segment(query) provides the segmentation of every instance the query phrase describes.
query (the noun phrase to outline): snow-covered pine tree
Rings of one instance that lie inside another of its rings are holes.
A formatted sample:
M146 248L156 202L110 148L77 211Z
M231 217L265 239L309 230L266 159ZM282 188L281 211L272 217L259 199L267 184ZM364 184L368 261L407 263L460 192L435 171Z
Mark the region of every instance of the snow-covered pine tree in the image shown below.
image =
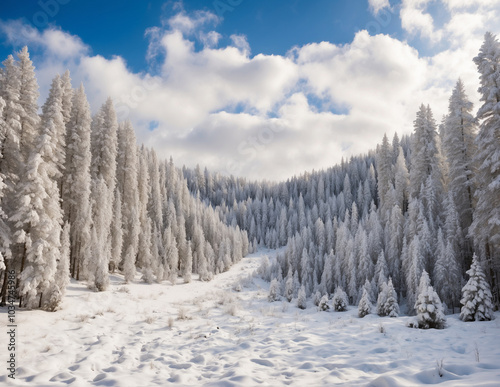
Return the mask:
M388 297L387 284L386 282L383 282L380 287L379 293L378 293L376 309L377 309L377 314L380 316L385 316L385 304L387 300Z
M91 153L90 149L91 139L91 120L90 107L82 84L74 95L69 122L67 123L66 142L66 158L63 189L63 207L65 220L70 223L70 268L72 277L79 279L83 263L89 261L91 238L90 230L92 222L90 201L91 187L90 167L91 163Z
M34 72L34 68L26 46L17 54L19 60L17 63L11 55L3 62L4 68L0 91L0 95L6 104L3 110L3 121L5 125L5 134L2 145L2 159L0 159L0 171L3 175L5 186L3 191L2 208L8 219L26 204L18 201L24 199L19 193L22 189L20 180L25 172L26 165L30 156L34 150L35 140L38 136L38 131L40 119L38 115L38 85ZM4 263L7 268L4 273L4 283L2 287L2 304L5 304L7 292L7 275L8 269L13 268L17 270L23 270L24 266L23 261L26 255L24 242L17 240L14 234L20 235L26 232L26 222L9 223L10 227L8 238L2 241L5 249Z
M149 153L148 162L148 166L150 181L150 188L148 204L148 215L156 225L159 228L163 228L163 219L162 208L161 193L159 173L159 168L158 159L155 151L152 149Z
M386 296L385 301L383 307L383 315L391 317L398 317L400 312L399 307L397 300L397 295L390 277L386 287Z
M444 328L446 321L441 300L431 285L429 277L425 269L422 273L418 290L418 296L414 308L416 312L418 327L422 329L426 329L433 328L440 329Z
M61 185L65 164L66 150L66 130L65 119L63 115L63 91L61 83L61 79L59 75L57 75L52 82L48 97L43 106L42 105L41 125L45 127L50 119L55 127L53 141L55 144L55 158L58 169L58 174L56 177L58 181L59 190L63 189Z
M74 95L74 90L72 89L70 73L67 69L61 78L61 86L63 94L62 101L62 112L64 119L64 124L67 125L71 118L71 114Z
M293 276L291 270L290 270L286 279L285 286L284 295L288 302L291 302L293 298L294 292Z
M62 228L62 212L59 202L59 191L56 180L58 172L55 137L56 128L52 120L48 120L41 128L41 133L36 140L35 146L18 184L20 198L18 202L23 204L9 219L17 225L16 241L24 244L24 251L22 269L20 274L19 291L21 305L30 308L42 308L46 310L53 310L57 308L60 297L55 294L58 290L55 283L57 267L57 263L61 256L60 243Z
M414 135L412 141L410 179L410 196L418 198L421 193L421 187L425 186L428 176L433 176L433 182L437 185L441 182L439 153L437 127L430 108L422 104L418 112L414 125Z
M133 128L129 120L118 127L117 184L117 189L120 191L122 202L123 243L122 250L124 257L120 265L128 281L132 279L135 272L135 262L137 254L139 238L140 226L138 214L139 210L138 175L137 145Z
M318 310L321 311L328 311L330 308L328 295L324 294L320 299L318 303Z
M318 306L322 296L321 295L321 294L318 289L314 294L313 298L313 302L315 306Z
M487 32L478 56L473 59L480 73L480 86L479 90L483 104L477 114L480 124L479 132L476 138L476 144L478 151L473 159L478 168L475 176L477 204L474 213L473 222L470 228L470 233L474 238L475 244L479 249L480 255L484 256L485 262L491 272L493 300L498 306L500 302L500 154L500 90L499 86L500 72L500 43L494 34Z
M438 239L437 258L434 273L434 279L435 287L443 302L453 311L454 307L458 305L459 295L461 280L460 269L455 255L455 251L451 243L445 241L443 235L441 228L438 229Z
M279 281L275 278L274 277L272 281L271 281L269 290L268 299L269 302L273 302L279 300L280 294L280 285Z
M407 261L408 263L406 274L406 286L407 294L406 294L409 305L413 305L415 303L418 293L418 285L419 277L424 269L424 259L421 246L420 238L416 235L413 239L408 247Z
M460 315L460 319L464 321L488 321L493 319L493 307L491 291L480 263L476 255L474 254L471 267L467 272L470 278L462 290L462 298L460 301L463 306L462 307Z
M4 176L2 172L0 166L0 270L5 270L5 257L7 253L10 243L10 230L5 221L6 215L3 209L1 204L2 204L5 186L4 181ZM0 160L2 157L2 147L5 139L6 129L6 125L3 119L3 110L5 106L4 100L0 96Z
M109 264L109 269L112 273L117 269L120 262L122 258L123 238L122 215L122 203L120 191L119 189L115 189L115 196L113 204L113 215L111 225L111 252Z
M38 83L36 79L33 63L30 58L27 46L25 46L17 54L19 60L17 64L19 81L19 104L21 107L20 116L21 126L19 134L19 140L21 152L25 161L30 157L33 146L36 146L37 139L40 132L39 127L40 119L38 115L38 106L37 101L39 96L38 87Z
M459 215L462 232L467 236L468 229L472 221L472 213L474 188L472 179L474 170L473 159L477 149L474 140L476 136L477 128L477 120L472 114L473 104L469 100L466 94L463 82L459 79L454 89L449 102L449 108L444 127L444 133L443 148L448 164L448 190L452 193Z
M399 146L399 150L395 166L394 165L395 183L394 187L395 189L395 202L400 208L403 213L406 213L408 205L409 197L409 173L406 165L406 161L404 156L404 152L401 146Z
M92 125L92 162L91 166L92 188L91 192L94 224L98 245L98 262L93 257L94 267L89 267L89 271L96 273L89 278L89 285L100 291L106 290L109 280L107 276L108 265L111 259L112 232L111 228L112 220L112 214L116 181L117 139L117 119L112 100L109 98L104 104L94 119Z
M149 257L151 241L150 239L151 233L147 234L147 228L150 227L147 209L148 203L148 193L150 190L150 180L147 162L147 156L145 147L143 146L139 149L137 158L138 164L137 186L138 192L138 206L139 228L140 231L138 236L137 257L137 262L139 267L144 267L150 259Z
M88 268L86 278L88 279L87 283L89 288L96 291L105 291L109 285L108 268L107 260L103 258L103 248L100 242L100 239L97 235L97 231L95 227L92 227L91 234L91 240L92 244L91 249L91 254L89 262L84 266Z
M124 277L126 283L130 282L134 279L136 271L136 254L131 244L129 244L124 251L124 255L122 261L122 270ZM135 214L135 210L132 210L131 214L134 216Z
M387 227L386 228L386 232L388 232L388 243L386 247L388 267L389 274L393 279L396 287L400 288L403 281L401 277L401 271L402 263L401 258L403 245L404 231L404 217L400 208L397 204L393 206L390 219Z
M379 289L379 292L382 288L382 284L386 283L387 279L388 270L387 263L385 257L384 251L382 250L379 255L377 261L377 263L375 267L375 273L374 277Z
M150 218L146 217L145 221L146 221L145 227L140 231L144 233L143 240L148 242L147 245L143 246L143 250L141 254L142 258L141 266L142 270L142 280L149 284L153 283L156 266L152 252L152 222Z
M183 263L181 267L181 274L183 278L185 283L187 283L191 282L192 268L193 259L192 252L192 246L191 241L188 241L187 246L186 259Z
M348 299L347 295L342 288L338 286L336 289L332 299L332 306L334 310L339 312L344 311L346 311L348 306Z
M61 239L61 252L59 260L58 260L56 273L55 282L58 291L55 292L55 296L60 297L61 301L66 292L66 288L70 281L70 247L70 225L67 221L63 227ZM55 302L58 304L59 300Z
M362 296L358 305L358 315L360 318L364 317L368 314L372 313L373 306L370 300L370 296L365 287L363 287L363 291Z
M302 309L306 309L307 305L307 300L306 293L304 285L303 284L300 288L298 292L297 304L298 308Z
M377 163L376 163L378 179L378 185L377 183L379 201L380 215L384 225L389 219L392 206L392 201L389 196L390 189L392 185L392 150L386 134L384 134L382 143L377 152Z

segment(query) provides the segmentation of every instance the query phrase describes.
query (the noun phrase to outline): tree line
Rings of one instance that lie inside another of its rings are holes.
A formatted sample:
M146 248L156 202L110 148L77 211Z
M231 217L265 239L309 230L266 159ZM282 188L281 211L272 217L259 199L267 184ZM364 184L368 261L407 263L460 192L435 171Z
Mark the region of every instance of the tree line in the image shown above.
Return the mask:
M0 260L2 304L6 302L8 272L16 272L15 292L22 307L55 310L60 303L70 278L87 281L89 287L98 291L105 291L109 284L109 273L119 269L127 282L135 279L136 269L140 269L144 282L170 280L174 285L180 276L187 283L195 272L203 282L212 279L215 274L225 271L249 252L247 233L224 223L216 210L189 193L186 181L171 160L159 160L154 150L137 145L133 127L129 121L118 123L112 100L108 99L93 118L83 85L73 90L69 72L53 79L49 94L39 114L37 81L33 65L26 46L17 55L17 61L11 55L4 61L0 76Z
M421 105L416 115L413 133L400 139L396 133L391 142L385 134L376 151L341 162L338 166L297 176L280 183L258 182L211 173L207 170L182 168L190 190L207 202L222 209L227 223L247 231L251 246L287 247L265 275L269 281L276 278L284 295L296 297L303 286L306 298L315 295L333 295L338 287L345 290L349 303L356 304L362 299L364 287L372 294L379 294L389 282L401 299L405 299L411 310L418 298L420 280L424 271L428 274L440 298L450 312L461 305L461 293L475 254L492 290L494 303L499 306L500 280L500 46L496 37L488 32L479 53L474 59L480 75L481 106L476 116L472 114L473 106L466 94L463 82L459 79L450 97L448 113L438 125L429 105Z
M21 306L56 310L70 277L86 281L92 289L105 290L109 283L109 272L120 271L127 282L133 280L139 269L144 282L190 280L194 272L202 280L209 280L260 246L285 248L263 274L286 299L315 297L317 301L337 294L338 303L365 304L382 293L391 314L394 296L414 306L424 288L432 284L449 312L460 306L462 288L466 285L467 272L484 273L484 282L491 287L494 303L499 306L500 280L500 45L496 37L488 32L475 62L480 76L481 107L475 116L461 79L457 82L449 101L448 113L438 125L429 106L421 105L416 115L413 134L399 138L396 133L390 142L386 134L375 150L352 158L326 170L307 172L278 183L226 176L203 169L176 168L171 160L160 160L153 149L137 145L131 122L118 123L112 102L109 98L92 118L83 86L74 91L69 73L55 77L48 97L38 115L38 86L27 48L19 51L17 61L9 55L0 72L0 211L0 241L3 303L5 299L8 270L15 270L18 278L16 288Z

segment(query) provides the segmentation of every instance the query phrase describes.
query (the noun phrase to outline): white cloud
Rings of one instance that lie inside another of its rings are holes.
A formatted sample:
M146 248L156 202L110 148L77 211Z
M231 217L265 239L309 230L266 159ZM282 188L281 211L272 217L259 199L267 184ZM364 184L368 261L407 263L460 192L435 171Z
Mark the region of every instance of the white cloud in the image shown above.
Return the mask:
M380 12L379 11L385 8L389 8L390 6L389 0L368 0L369 6L374 15L376 15Z
M39 32L19 22L0 22L0 31L12 45L28 44L38 49L35 61L43 95L46 95L52 76L69 66L76 87L83 80L94 112L109 95L114 98L120 118L131 118L140 141L154 147L163 158L172 155L177 163L193 166L198 163L214 170L256 178L281 179L308 170L328 167L347 157L372 150L385 133L410 133L418 106L422 103L430 104L438 121L446 111L450 92L458 77L462 77L472 100L478 105L478 76L471 58L477 54L486 27L498 34L498 2L488 1L470 8L457 0L445 0L450 17L439 29L435 26L426 1L405 0L400 14L408 32L433 40L437 36L449 46L431 57L423 57L407 42L385 35L370 36L366 31L358 32L351 43L339 46L328 42L313 43L291 49L287 55L250 55L250 46L244 36L230 36L230 45L221 47L222 36L213 29L218 20L210 13L186 14L182 9L172 18L146 32L150 43L147 55L149 61L158 65L156 75L131 72L122 57L107 58L90 54L90 49L77 37L53 28ZM417 18L410 22L405 10L416 10ZM150 131L151 121L158 122L158 128Z
M11 44L18 46L26 45L35 46L47 50L49 55L56 56L58 59L63 60L83 55L88 53L89 47L83 43L79 37L68 34L60 30L51 28L45 30L41 33L36 29L17 20L5 21L0 20L0 30Z
M401 6L400 15L402 28L412 35L419 35L424 38L427 38L430 42L435 43L441 41L441 32L434 29L434 20L430 13L425 13L425 8L432 0L403 0Z
M492 7L500 5L500 0L442 0L445 4L450 10L459 9L472 9L478 6Z
M234 34L230 36L230 38L234 46L241 50L241 51L247 55L251 54L250 53L250 47L246 38L246 37L247 36Z

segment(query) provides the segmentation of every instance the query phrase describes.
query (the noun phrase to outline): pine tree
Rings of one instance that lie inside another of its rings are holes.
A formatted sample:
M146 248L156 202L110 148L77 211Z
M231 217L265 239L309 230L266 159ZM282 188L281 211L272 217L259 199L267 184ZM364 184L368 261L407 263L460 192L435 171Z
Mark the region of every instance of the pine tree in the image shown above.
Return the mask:
M422 193L422 189L425 185L429 176L431 177L432 185L438 196L442 191L442 162L440 154L438 137L436 124L429 106L421 105L414 123L415 132L412 141L410 179L410 196L416 198Z
M424 269L424 258L422 253L422 249L420 239L417 234L411 242L408 248L408 258L407 256L408 265L406 269L406 281L407 299L410 306L415 303L418 292L418 283L419 277Z
M488 321L493 319L493 308L491 291L479 261L476 255L474 255L471 267L467 272L469 279L467 283L462 290L462 298L460 301L463 306L460 315L460 319L464 321Z
M132 267L132 263L135 267L135 261L137 254L139 239L140 226L138 214L139 210L138 177L138 171L137 148L134 131L130 122L127 121L118 127L117 186L121 196L122 206L121 210L123 222L123 252L126 256L123 262L124 266L128 258L127 269L128 275L126 275L129 281L133 278L132 272L136 272Z
M341 287L337 287L333 296L332 301L332 305L334 310L339 312L344 311L346 311L348 306L348 299L347 295L343 290Z
M19 292L22 305L28 308L42 308L46 310L55 310L61 298L56 294L58 290L55 282L57 267L57 263L61 256L60 243L62 228L62 213L59 202L59 194L57 184L55 179L58 173L55 154L57 146L53 140L56 128L50 119L41 129L41 134L37 139L36 145L33 150L19 182L18 202L23 204L9 219L16 224L17 231L15 237L18 242L24 244L24 254L22 270L20 274Z
M139 152L138 157L138 177L137 181L138 199L138 206L137 213L139 220L139 230L137 252L137 261L139 267L143 267L149 259L151 240L149 239L151 234L147 232L147 228L150 227L149 223L147 210L148 202L148 193L150 189L150 180L146 157L147 157L146 152L144 147L142 147ZM184 219L181 213L180 218ZM179 230L180 235L181 230Z
M116 179L117 141L117 119L112 100L108 99L92 122L92 162L91 166L92 184L91 194L92 198L92 207L94 226L98 245L94 247L99 253L93 259L93 267L88 268L92 272L89 285L100 291L106 290L109 283L107 276L108 265L111 259L112 233L111 227Z
M58 181L59 189L62 189L61 183L65 164L66 150L65 152L66 142L66 130L65 119L63 115L63 90L61 86L61 80L59 74L53 79L49 94L49 95L45 103L42 107L41 123L42 127L47 126L50 120L54 126L53 141L55 145L55 159L58 169L58 173L56 177Z
M70 281L70 239L70 225L67 221L63 228L61 240L61 252L60 257L57 264L55 283L58 289L57 296L61 299L65 296L66 289Z
M111 255L109 263L109 269L112 273L117 268L122 258L123 239L122 216L122 204L120 192L118 189L116 189L113 207L113 216L111 226Z
M149 195L148 206L148 214L149 216L157 227L162 228L163 226L162 203L161 199L161 195L158 160L155 152L151 149L149 160L150 191Z
M19 60L17 64L19 81L19 98L18 102L21 107L20 116L21 125L19 135L20 150L23 156L23 160L27 161L31 154L32 149L36 144L37 138L40 133L39 126L40 119L38 115L38 106L37 101L39 96L38 85L35 74L35 69L29 55L26 45L17 55Z
M373 306L370 300L370 297L365 287L363 290L362 296L358 305L358 315L360 318L364 317L372 312Z
M129 244L124 251L122 268L124 279L126 283L130 282L134 279L136 271L136 267L135 263L136 259L136 254L131 244ZM134 211L132 214L134 215Z
M163 240L163 244L165 249L166 259L169 268L168 277L169 281L175 286L178 275L178 269L179 255L175 238L172 231L170 224L164 232Z
M392 165L391 161L392 157L392 150L386 134L384 134L383 141L377 153L377 165L378 185L377 183L379 201L379 205L381 213L381 218L384 225L388 220L390 216L390 212L392 205L389 194L392 183Z
M425 329L433 328L440 329L444 328L446 321L441 300L430 284L430 279L425 269L422 273L419 286L417 299L414 306L417 316L418 328Z
M390 221L386 230L388 233L388 243L386 247L388 266L389 274L393 279L396 287L401 288L402 281L401 272L402 263L401 258L403 246L404 230L404 218L399 205L395 205L392 209Z
M459 79L456 85L449 102L449 111L445 121L443 146L449 168L449 180L448 187L449 191L453 193L453 197L459 213L461 227L466 236L469 227L472 222L472 212L474 188L472 178L474 170L473 159L476 149L474 141L477 129L477 121L472 114L473 105L466 95L463 82Z
M26 174L26 167L35 148L35 140L38 141L39 125L38 106L37 101L39 94L33 66L26 46L17 54L20 61L16 63L11 55L3 62L4 68L0 91L0 96L5 102L2 117L5 125L1 152L3 157L0 161L0 172L3 176L5 187L3 191L2 207L7 219L15 215L21 208L25 207L24 199L21 193L24 182L20 182ZM4 263L6 267L2 289L2 303L5 304L7 292L7 273L10 268L15 268L19 271L23 271L26 257L26 244L17 237L26 233L28 222L8 222L10 229L4 228L8 233L2 243L4 251Z
M377 284L379 288L379 291L382 287L382 284L386 282L387 280L388 269L387 264L385 257L384 251L382 250L377 260L377 263L375 269L375 279Z
M459 293L461 280L460 271L459 267L452 244L444 240L442 230L438 229L438 238L437 259L434 272L434 281L436 289L443 302L453 310L454 306L458 304Z
M142 272L142 280L149 284L154 281L154 274L156 267L156 263L153 256L152 251L152 222L150 218L146 217L146 222L145 226L142 231L144 233L143 240L147 242L147 245L143 246L142 251L142 260L141 264Z
M62 112L64 119L64 124L67 125L71 118L71 114L74 95L74 90L72 89L70 73L68 69L61 78L61 86L63 94L62 99Z
M5 221L6 215L3 209L2 203L4 198L4 192L6 187L4 182L5 178L4 174L2 173L1 162L0 165L0 270L6 270L5 261L6 256L9 252L10 238L10 229ZM4 100L0 96L0 161L3 157L2 153L6 135L7 129L6 124L3 118L3 110L5 106Z
M90 257L91 241L90 231L92 222L90 200L91 180L90 175L91 153L90 149L91 129L91 122L90 107L86 97L83 85L74 94L69 122L67 124L66 151L66 159L63 190L63 202L64 218L70 225L70 269L73 277L79 280L83 262L88 262Z
M400 145L395 167L395 183L394 187L395 189L395 202L399 207L403 213L406 213L408 205L409 197L409 173L407 168L403 150Z
M372 278L374 271L374 266L368 250L368 239L365 231L363 230L361 234L361 243L359 247L359 264L357 272L357 283L361 284L364 279L368 278Z
M394 317L398 317L400 312L399 307L397 300L397 295L390 277L386 289L386 296L385 301L383 307L383 312L385 316Z
M284 295L288 302L291 302L293 298L294 292L293 280L293 276L291 273L291 271L289 271L285 284L285 291Z
M329 300L328 295L324 294L320 299L318 303L318 311L328 311L330 308L329 304Z
M500 43L494 35L487 32L478 56L473 59L480 73L480 86L479 90L483 104L476 115L480 121L480 127L476 142L478 151L473 160L478 167L475 179L477 189L475 195L477 203L474 213L473 222L470 228L470 235L474 237L475 243L485 260L491 272L492 287L495 304L500 304L500 154L500 89L498 85L500 76Z
M106 291L109 285L108 264L103 251L106 249L101 245L101 241L98 236L96 228L94 226L91 231L91 240L92 244L91 253L91 257L87 265L88 276L87 274L88 282L88 287L96 291Z
M192 266L193 259L192 254L192 248L191 241L189 241L187 245L187 250L186 259L181 266L181 274L183 278L185 283L187 283L191 282Z
M299 290L298 292L298 296L297 303L298 308L302 309L306 309L307 305L307 302L306 293L304 285L302 285Z
M376 304L377 314L380 316L385 316L385 305L388 297L387 284L386 282L383 282L380 287L379 293L377 299L377 306Z
M278 301L280 296L280 286L279 281L275 278L273 278L270 285L268 297L268 301L271 302Z

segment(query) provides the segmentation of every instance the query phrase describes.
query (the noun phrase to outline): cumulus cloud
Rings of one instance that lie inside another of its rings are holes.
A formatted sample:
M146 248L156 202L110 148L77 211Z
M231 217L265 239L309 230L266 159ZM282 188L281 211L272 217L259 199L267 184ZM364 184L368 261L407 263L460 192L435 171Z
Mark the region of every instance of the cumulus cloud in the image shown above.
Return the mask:
M442 33L434 28L434 20L430 13L425 12L427 6L432 0L403 0L401 6L400 15L402 28L412 35L419 35L424 38L425 38L434 43L441 41Z
M472 100L478 104L478 76L471 58L478 53L485 27L498 34L498 0L476 1L474 6L460 0L443 0L450 17L439 28L435 26L426 0L404 0L400 14L402 25L407 31L435 42L435 35L448 43L447 48L425 58L408 43L387 35L372 35L360 30L349 44L340 45L327 42L313 43L293 48L285 55L251 55L251 48L244 35L222 36L215 30L219 19L209 12L186 13L180 7L174 16L147 30L146 35L150 42L146 56L155 69L154 73L133 73L121 57L105 58L95 54L77 37L52 27L40 32L18 21L0 23L0 30L6 41L15 46L26 44L40 51L35 60L43 97L53 76L68 67L71 71L75 86L84 81L94 113L109 95L114 99L120 119L132 119L139 141L154 147L163 158L172 155L177 164L191 166L199 164L222 173L279 180L307 170L330 167L344 158L372 150L385 133L410 133L419 103L430 103L437 120L446 112L449 95L458 77L462 77ZM374 14L388 5L387 1L369 1ZM229 45L221 46L221 41L229 41Z
M41 32L29 25L17 20L4 21L0 20L0 30L6 37L9 42L16 46L21 46L26 45L35 46L46 50L48 55L56 56L58 59L63 60L87 54L90 48L83 43L79 37L68 34L60 30L52 28L47 29Z

